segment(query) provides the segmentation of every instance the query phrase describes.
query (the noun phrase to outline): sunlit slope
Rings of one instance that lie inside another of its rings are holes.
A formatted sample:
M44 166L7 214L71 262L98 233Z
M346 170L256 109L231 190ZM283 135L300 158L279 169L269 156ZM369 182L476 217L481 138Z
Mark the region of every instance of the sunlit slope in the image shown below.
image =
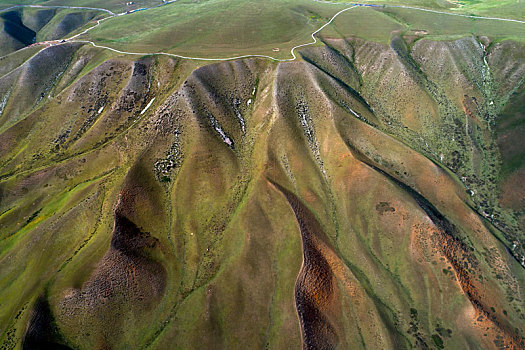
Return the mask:
M518 139L510 125L521 124L520 104L525 66L522 44L509 41L494 43L473 36L454 41L413 40L401 34L384 44L356 38L326 39L323 45L302 50L300 61L279 63L253 58L197 67L195 62L156 56L138 58L117 57L88 45L65 44L35 52L24 50L8 56L0 81L3 96L0 134L0 341L6 349L45 343L75 348L240 348L249 343L254 348L338 347L343 348L523 348L524 325L523 296L523 222L518 216L524 206L517 201L505 201L509 179L523 179L520 165L511 162L520 154L505 144L505 132Z

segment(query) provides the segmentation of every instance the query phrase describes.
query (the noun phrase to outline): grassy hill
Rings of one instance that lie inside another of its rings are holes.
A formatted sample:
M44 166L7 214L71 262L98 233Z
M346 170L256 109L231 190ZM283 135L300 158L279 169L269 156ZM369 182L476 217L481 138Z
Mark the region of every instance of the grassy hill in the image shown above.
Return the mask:
M318 44L297 49L298 60L283 62L258 57L212 63L160 55L125 55L78 41L22 48L0 58L0 349L60 348L65 349L216 349L249 348L454 349L522 349L525 345L524 193L523 132L525 45L517 23L500 23L401 9L360 7L343 13L320 33ZM84 36L111 47L148 52L164 51L218 57L247 53L288 58L290 47L311 40L310 34L347 5L330 5L299 0L258 2L217 0L180 2L107 20ZM22 10L22 24L40 35L52 32L71 10L59 11L39 23L36 8Z
M339 11L351 6L320 3L309 0L266 1L212 0L196 2L181 0L173 4L112 19L105 21L82 37L101 45L132 52L168 52L186 56L211 58L232 57L249 54L269 55L281 59L290 58L291 47L311 41L311 33L328 21ZM334 25L327 28L318 34L325 37L338 37L357 36L370 41L389 42L393 33L418 34L437 40L455 39L470 35L484 35L496 40L512 39L523 41L523 23L494 21L427 12L411 9L357 7L343 13L335 19Z
M40 41L53 40L59 39L65 37L72 32L82 27L91 20L98 19L103 17L103 12L94 10L39 8L32 8L27 7L8 10L0 13L0 24L2 29L0 31L0 55L5 55Z
M468 15L509 18L520 20L525 20L524 2L517 0L439 0L364 0L358 2L364 4L383 5L406 6L411 6L452 13ZM332 0L329 2L338 3L350 3L349 1L343 0Z
M118 13L141 8L150 7L162 4L162 0L138 0L130 1L104 0L22 0L18 1L10 0L0 0L0 8L6 8L18 5L32 5L55 6L71 6L86 7L103 8ZM134 4L127 4L131 2Z

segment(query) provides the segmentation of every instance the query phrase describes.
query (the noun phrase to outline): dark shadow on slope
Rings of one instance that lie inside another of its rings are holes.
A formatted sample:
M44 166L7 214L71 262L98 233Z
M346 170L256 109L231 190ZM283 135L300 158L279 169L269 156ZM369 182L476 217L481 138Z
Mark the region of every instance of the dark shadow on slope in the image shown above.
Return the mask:
M146 233L142 232L131 220L117 212L115 214L115 226L111 242L111 248L120 252L127 256L136 257L144 255L143 248L153 248L156 244L158 240Z
M10 11L0 15L1 18L4 19L4 29L6 33L13 37L13 38L27 46L35 42L36 37L36 33L22 23L21 12L17 11Z
M331 52L345 62L351 70L356 76L359 82L359 86L362 86L363 84L361 73L359 71L352 60L331 44L327 41L322 38L320 40L329 50ZM347 43L349 42L345 39L342 39ZM356 57L352 57L353 60Z
M327 75L333 79L347 91L357 100L366 107L366 108L371 114L375 114L374 113L367 101L354 89L341 79L330 72L319 64L313 59L307 56L302 52L300 52L301 57L308 63L314 66Z
M60 332L57 327L48 302L44 296L42 296L36 301L28 327L23 339L22 350L71 350L68 346L62 344Z

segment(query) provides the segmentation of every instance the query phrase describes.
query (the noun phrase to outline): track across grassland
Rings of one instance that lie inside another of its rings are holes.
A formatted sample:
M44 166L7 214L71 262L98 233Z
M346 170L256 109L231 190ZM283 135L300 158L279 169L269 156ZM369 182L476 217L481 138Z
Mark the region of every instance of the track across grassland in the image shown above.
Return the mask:
M439 14L441 14L486 20L504 21L525 24L525 21L505 18L493 17L486 17L460 14L402 5L367 4L355 3L347 3L318 0L312 0L318 3L336 5L343 5L347 4L351 6L339 11L330 18L326 23L311 34L312 41L307 43L294 46L290 49L291 58L281 59L267 55L255 54L250 54L238 56L221 58L212 58L185 56L171 53L161 52L133 52L120 50L107 46L99 45L92 41L88 40L78 39L81 35L85 34L100 25L101 22L120 16L127 15L128 13L122 13L116 14L109 10L101 8L66 6L23 5L17 5L4 9L0 10L1 13L16 8L24 7L47 8L66 8L75 9L98 10L108 13L109 17L99 19L95 25L71 37L58 41L52 41L37 43L40 44L49 44L54 45L66 42L76 42L89 44L95 47L112 51L119 54L143 56L150 55L163 55L190 60L207 61L224 61L248 58L265 58L280 62L292 61L296 60L295 50L302 47L313 45L317 43L316 34L333 22L336 17L345 12L358 7L371 7L398 8L415 10ZM176 2L178 0L171 0L150 8L142 8L132 11L130 13L151 9L156 7L163 6Z

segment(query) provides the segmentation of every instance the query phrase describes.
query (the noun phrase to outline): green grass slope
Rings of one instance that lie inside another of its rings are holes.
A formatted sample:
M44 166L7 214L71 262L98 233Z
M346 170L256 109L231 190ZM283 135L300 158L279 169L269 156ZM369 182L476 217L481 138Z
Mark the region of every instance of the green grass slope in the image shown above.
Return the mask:
M263 54L286 58L290 57L290 49L295 45L311 41L310 34L328 20L338 10L345 6L328 6L307 0L293 1L235 1L215 0L194 2L182 0L169 5L112 19L103 23L91 31L86 37L100 44L123 50L138 52L154 52L163 51L185 55L209 57L225 57L252 54ZM278 53L273 52L273 48L280 48Z
M0 342L5 350L45 344L58 348L241 348L248 344L254 348L338 347L343 348L523 348L525 271L520 264L523 252L522 223L513 217L524 207L499 195L501 181L521 172L519 167L506 170L515 153L505 145L505 135L513 136L519 121L523 74L522 44L510 41L490 42L488 38L468 37L453 41L420 39L394 33L387 42L367 41L359 37L325 38L322 44L300 50L301 61L279 63L261 59L238 60L208 65L163 56L121 57L87 45L67 44L6 56L9 67L0 79L5 101L0 126ZM38 74L38 82L25 78Z
M32 5L55 6L72 6L83 7L102 8L118 13L141 8L150 7L162 4L162 0L139 0L131 1L134 3L128 5L129 1L128 2L113 0L35 0L22 0L18 1L10 0L0 0L0 9L5 9L9 7L20 5Z
M525 236L525 175L522 144L525 61L522 24L498 22L403 9L358 7L341 14L319 34L319 43L297 50L298 60L283 62L255 57L212 63L163 55L125 55L77 41L24 47L27 32L41 41L79 31L101 15L91 11L19 8L6 18L22 31L2 42L7 54L0 58L0 349L56 348L61 349L237 349L335 348L350 349L523 349L525 345ZM213 57L259 54L288 59L291 47L311 40L310 34L347 6L306 1L181 0L168 5L110 19L81 37L116 49ZM488 10L491 2L413 1L415 5L450 11ZM109 1L107 8L123 9L123 4ZM135 6L156 4L140 0Z
M482 16L506 18L521 20L525 20L525 9L524 5L521 1L507 0L417 0L364 0L359 2L363 4L397 6L409 6L456 14L476 16ZM349 3L349 1L343 0L332 0L329 2L338 3Z

